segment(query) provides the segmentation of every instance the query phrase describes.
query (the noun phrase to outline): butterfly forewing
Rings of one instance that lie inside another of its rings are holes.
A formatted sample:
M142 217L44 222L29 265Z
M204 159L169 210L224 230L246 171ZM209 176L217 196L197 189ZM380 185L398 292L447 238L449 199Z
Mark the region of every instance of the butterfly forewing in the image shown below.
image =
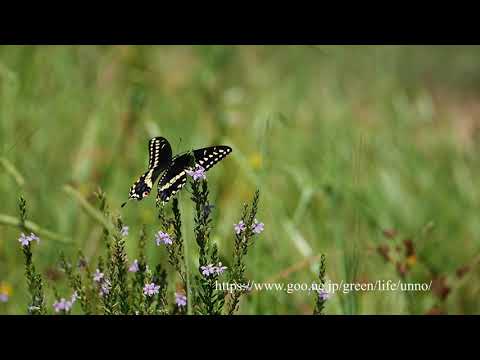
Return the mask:
M216 146L208 147L196 150L193 151L196 163L201 166L207 171L226 156L233 150L228 146L218 145L220 146Z
M172 155L172 151L171 147L169 143L165 138L161 137L155 137L150 140L148 145L149 151L149 161L148 168L150 169L158 167L162 164L166 165L171 161Z

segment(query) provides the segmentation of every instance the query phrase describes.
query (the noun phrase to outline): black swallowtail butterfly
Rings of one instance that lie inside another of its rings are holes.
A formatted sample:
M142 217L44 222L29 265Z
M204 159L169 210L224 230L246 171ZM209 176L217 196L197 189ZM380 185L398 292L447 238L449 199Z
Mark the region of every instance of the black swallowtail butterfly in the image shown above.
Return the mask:
M163 173L158 183L157 204L162 203L163 206L186 184L188 172L200 167L207 171L229 154L232 150L229 146L219 145L199 149L172 157L172 151L169 143L164 137L154 137L149 142L149 162L148 169L132 186L129 192L129 200L134 199L139 201L149 195L157 178ZM125 202L122 207L126 204Z

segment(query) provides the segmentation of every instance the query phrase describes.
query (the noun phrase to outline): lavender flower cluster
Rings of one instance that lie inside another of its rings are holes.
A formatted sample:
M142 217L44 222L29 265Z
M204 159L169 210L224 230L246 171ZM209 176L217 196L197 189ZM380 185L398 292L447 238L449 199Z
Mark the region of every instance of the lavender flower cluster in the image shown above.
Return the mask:
M209 264L205 266L201 266L201 271L203 276L208 277L215 274L217 275L221 275L227 268L225 265L224 267L220 261L217 266L212 265L214 264Z
M196 181L200 179L206 179L205 170L203 167L197 164L195 170L186 170L186 173L193 178L194 181Z
M130 266L128 270L130 272L131 272L135 273L139 271L139 264L137 259L136 258Z
M101 270L97 269L93 276L93 280L97 283L99 284L100 292L100 296L104 296L110 293L111 287L111 282L107 279L105 278L104 273L103 273L99 271Z
M328 291L324 289L320 289L319 291L318 289L318 295L321 300L325 301L329 299L331 295Z
M63 311L67 312L70 311L73 305L76 301L78 299L78 295L77 292L74 292L70 300L66 300L65 298L61 298L60 300L53 303L53 307L55 312L60 313L58 312Z
M155 284L156 283L148 283L150 284L146 284L143 289L143 292L146 296L150 297L159 293L160 286Z
M187 297L182 293L175 293L175 302L178 307L185 307L187 304Z
M258 222L255 218L254 222L251 227L252 228L252 232L256 234L259 234L264 231L264 223ZM234 225L234 230L237 235L238 235L245 231L247 226L245 224L242 219L239 223L235 224Z
M20 243L22 247L28 246L32 241L37 241L38 244L40 242L40 238L33 233L27 236L23 233L22 232L18 240Z
M129 227L127 226L123 226L120 232L121 236L124 237L128 236L129 231Z
M166 233L162 231L159 231L155 236L155 241L157 246L160 246L160 244L170 245L174 242L173 241L170 236Z

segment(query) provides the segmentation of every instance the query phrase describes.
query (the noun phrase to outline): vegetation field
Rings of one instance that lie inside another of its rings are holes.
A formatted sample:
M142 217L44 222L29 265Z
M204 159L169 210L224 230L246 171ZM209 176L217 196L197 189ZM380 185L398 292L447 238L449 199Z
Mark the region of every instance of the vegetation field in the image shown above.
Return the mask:
M93 274L100 259L108 258L98 195L104 192L110 214L128 226L128 235L124 237L127 267L137 256L138 240L144 228L146 262L152 267L161 263L168 276L167 300L172 301L182 282L169 260L167 247L155 244L155 235L162 228L155 202L157 187L142 201L127 201L130 185L147 169L149 139L158 135L167 138L176 154L212 145L229 145L234 151L206 173L211 205L210 240L218 246L218 257L228 272L217 280L227 282L235 245L234 225L240 221L244 202L250 204L257 189L260 195L256 219L264 224L264 231L252 237L245 260L245 280L259 284L283 284L283 289L253 289L241 297L237 314L312 314L318 293L299 288L318 281L321 256L325 254L325 283L342 285L336 292L330 291L322 312L328 314L480 314L480 186L480 48L474 46L0 46L0 296L0 314L27 314L30 300L20 236L23 231L18 207L20 196L26 200L27 216L41 242L31 244L36 271L42 277L46 313L56 314L53 303L72 294L67 275L58 264L62 252L76 269L80 249ZM195 240L195 207L190 184L176 196L181 214L185 261L193 285L199 264L199 248ZM428 284L428 290L407 291L377 288L370 291L354 290L354 284ZM81 305L73 304L72 314L82 314ZM94 279L82 275L85 283Z

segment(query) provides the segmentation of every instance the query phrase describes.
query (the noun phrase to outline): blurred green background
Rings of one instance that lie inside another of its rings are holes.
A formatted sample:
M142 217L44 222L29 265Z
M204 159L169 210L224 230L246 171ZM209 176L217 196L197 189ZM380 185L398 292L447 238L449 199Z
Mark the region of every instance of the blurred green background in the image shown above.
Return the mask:
M227 266L233 243L233 223L238 221L243 203L250 200L257 187L262 192L258 218L265 223L265 232L257 238L248 255L247 277L257 282L308 283L316 280L319 254L326 254L328 279L334 282L371 282L388 279L432 283L432 291L413 293L391 292L336 293L326 304L326 314L372 314L479 313L480 190L476 183L480 170L480 47L463 46L1 46L0 57L0 216L17 216L17 199L21 193L27 198L29 219L46 229L62 235L60 241L43 237L39 246L34 247L34 260L47 282L55 284L62 292L64 280L54 272L59 251L75 257L79 248L93 261L102 252L101 229L63 188L69 183L95 205L94 193L99 187L106 192L113 212L118 213L130 228L127 247L130 261L136 256L137 237L143 223L149 231L148 256L152 264L159 261L167 263L164 249L156 248L152 236L158 228L154 197L119 208L126 199L130 185L147 166L147 139L160 135L170 140L175 153L214 144L229 144L234 153L208 173L211 201L215 204L213 233ZM0 222L0 285L10 300L0 304L0 313L25 313L28 299L18 229ZM242 298L240 310L242 314L311 314L314 296L306 292L261 291ZM191 202L185 189L180 196L192 264L195 260Z

